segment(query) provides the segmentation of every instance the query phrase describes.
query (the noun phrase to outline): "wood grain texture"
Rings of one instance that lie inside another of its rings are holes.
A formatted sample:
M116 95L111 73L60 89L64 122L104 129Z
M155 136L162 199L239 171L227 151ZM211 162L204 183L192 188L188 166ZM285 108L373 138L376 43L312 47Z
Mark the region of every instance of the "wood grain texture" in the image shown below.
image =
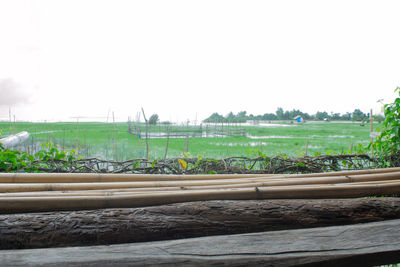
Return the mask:
M252 266L256 265L267 266L368 266L398 262L400 261L400 220L351 225L254 233L250 234L228 235L153 242L104 246L58 248L21 250L6 250L0 251L0 259L3 266L147 266Z
M97 245L188 238L193 237L229 234L247 233L265 231L351 224L400 218L400 198L366 198L362 199L329 199L307 200L303 199L287 200L212 201L193 202L142 208L131 208L34 213L0 215L0 249L8 249L51 247L89 245Z

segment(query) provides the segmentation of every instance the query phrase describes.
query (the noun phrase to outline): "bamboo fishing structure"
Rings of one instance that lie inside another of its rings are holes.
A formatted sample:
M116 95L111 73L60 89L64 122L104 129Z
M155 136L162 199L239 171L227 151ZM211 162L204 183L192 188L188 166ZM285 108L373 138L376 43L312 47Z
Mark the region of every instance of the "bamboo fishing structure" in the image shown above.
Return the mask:
M77 210L111 208L127 208L142 207L186 202L216 200L249 200L272 199L310 199L333 198L349 198L400 194L400 168L334 172L330 173L279 175L252 174L244 175L239 174L227 175L162 175L110 174L0 174L0 214L13 213L66 210Z

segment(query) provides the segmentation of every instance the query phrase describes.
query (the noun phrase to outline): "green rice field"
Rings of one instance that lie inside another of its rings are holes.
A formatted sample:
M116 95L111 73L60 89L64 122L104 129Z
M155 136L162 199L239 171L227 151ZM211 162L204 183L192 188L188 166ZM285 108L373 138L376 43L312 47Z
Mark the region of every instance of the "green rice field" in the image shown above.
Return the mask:
M238 156L255 156L260 152L272 157L278 153L294 157L306 154L312 156L321 154L334 153L354 153L359 144L368 144L370 140L370 125L361 126L359 122L309 122L297 124L290 122L278 122L253 124L229 124L175 125L165 124L149 125L148 136L149 159L157 159L183 157L224 158ZM126 123L74 122L42 123L18 122L14 123L0 122L0 129L3 137L26 130L31 136L19 149L33 153L39 149L42 143L54 143L61 149L66 150L73 149L86 158L95 157L102 159L113 159L119 161L136 158L144 158L146 154L146 127L144 123ZM374 129L381 126L375 122Z

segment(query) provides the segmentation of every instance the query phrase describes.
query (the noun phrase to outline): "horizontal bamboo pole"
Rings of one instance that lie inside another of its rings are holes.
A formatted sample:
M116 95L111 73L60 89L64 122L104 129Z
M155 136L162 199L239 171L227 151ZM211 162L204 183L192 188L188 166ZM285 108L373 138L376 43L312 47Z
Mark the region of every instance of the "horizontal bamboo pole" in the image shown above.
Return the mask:
M194 201L219 200L237 200L260 199L303 199L326 198L361 197L376 195L393 194L400 194L400 182L383 184L341 185L312 185L294 186L264 187L246 188L219 190L204 190L172 192L161 192L154 194L130 194L114 196L88 196L82 197L78 196L62 197L0 197L0 213L13 213L62 210L75 210L109 208L140 207Z
M126 189L126 188L121 189L101 190L90 190L68 191L48 191L28 192L6 193L1 193L0 198L5 197L58 197L81 196L83 197L88 196L105 196L128 195L145 195L143 194L154 195L166 193L178 193L184 191L201 192L205 192L208 190L220 190L222 191L232 189L262 188L266 187L264 183L255 183L253 184L246 184L234 185L230 187L224 186L213 186L203 187L199 186L191 187L179 187L145 188ZM390 185L388 184L396 185L400 183L400 179L396 180L374 181L340 184L317 184L291 185L284 185L279 187L283 189L292 189L294 190L304 188L318 188L322 186L325 187L335 187L347 185L347 186L370 185ZM277 188L276 186L271 188Z
M169 191L190 190L213 189L229 189L229 187L221 187L217 186L210 186L202 187L204 186L186 187L161 187L163 188L158 187L138 188L126 188L106 189L84 190L73 190L51 191L32 191L16 192L0 193L0 197L7 197L11 196L17 197L30 196L35 197L60 195L83 195L81 196L88 195L94 195L98 194L105 195L111 195L115 193L138 193L145 192L147 193L152 192ZM249 187L248 185L243 187ZM236 188L235 186L231 188Z
M110 182L104 183L48 183L44 184L38 183L25 184L21 183L9 184L0 184L0 193L23 192L46 191L60 191L83 190L102 190L109 189L132 188L182 187L205 186L218 186L219 188L228 187L276 186L294 185L315 184L322 184L345 183L357 182L374 181L393 180L400 179L400 172L388 172L390 173L364 174L348 176L317 177L293 178L277 178L273 177L259 178L211 180L194 180L172 181L146 182L119 182L114 183ZM153 191L155 189L149 189Z
M400 171L400 167L392 167L394 168L389 168L371 169L359 170L341 171L331 172L319 173L299 174L290 174L286 175L278 174L273 177L279 178L280 176L284 177L288 177L289 176L293 178L310 177L319 177L338 176L355 175L370 174L387 173L394 172L398 172Z
M195 175L179 175L145 174L115 174L93 173L0 173L0 183L77 183L100 182L123 182L146 181L168 181L191 180L206 180L229 179L258 178L294 178L317 177L343 176L350 175L387 173L394 172L400 172L400 168L384 168L382 169L374 169L351 171L343 171L323 173L301 174L217 174Z
M58 191L81 190L108 189L129 188L168 187L196 186L213 185L225 185L232 184L249 183L249 181L244 179L240 180L239 179L229 180L226 179L222 180L217 180L203 181L199 180L187 181L172 181L150 182L123 182L91 183L48 183L44 184L38 183L22 184L24 183L8 184L0 184L0 193L17 192L49 191Z
M195 175L170 175L148 174L116 174L94 173L0 173L0 183L76 183L99 182L135 182L142 181L146 182L155 181L169 181L192 180L208 180L245 178L266 177L278 176L275 174L221 174Z

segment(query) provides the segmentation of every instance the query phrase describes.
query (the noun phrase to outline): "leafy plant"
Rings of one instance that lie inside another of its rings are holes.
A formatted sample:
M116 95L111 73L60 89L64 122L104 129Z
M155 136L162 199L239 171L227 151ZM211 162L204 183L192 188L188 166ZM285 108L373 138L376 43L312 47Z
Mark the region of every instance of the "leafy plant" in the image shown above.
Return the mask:
M2 143L0 141L0 151L4 150L4 147ZM0 138L2 136L2 132L0 129Z
M264 159L268 158L267 157L267 155L260 149L248 149L248 153L253 156L260 157Z
M193 168L197 168L201 163L203 161L203 157L200 155L198 155L197 158L197 160Z
M132 165L132 170L136 170L140 165L140 160L135 161Z
M393 103L384 105L384 113L385 117L383 121L383 126L380 128L378 128L379 134L374 141L369 144L368 149L373 149L375 154L383 165L387 167L391 165L390 158L398 154L399 150L400 152L400 87L397 87L395 90L399 95Z
M178 161L181 167L185 170L186 170L188 165L187 162L182 159L178 159Z
M26 164L22 158L21 160L21 152L7 149L3 149L0 153L0 170L8 172L8 171L15 170L19 169L26 166Z
M52 168L52 164L55 162L62 163L58 165L58 168L67 168L72 162L77 160L82 157L78 156L74 150L65 151L61 151L51 143L47 144L42 144L42 149L37 152L33 156L27 153L14 150L6 149L3 147L0 148L0 172L12 172L19 171L32 172L36 172L42 169L47 169Z
M189 152L183 152L179 155L183 158L190 158L191 157L191 153Z

